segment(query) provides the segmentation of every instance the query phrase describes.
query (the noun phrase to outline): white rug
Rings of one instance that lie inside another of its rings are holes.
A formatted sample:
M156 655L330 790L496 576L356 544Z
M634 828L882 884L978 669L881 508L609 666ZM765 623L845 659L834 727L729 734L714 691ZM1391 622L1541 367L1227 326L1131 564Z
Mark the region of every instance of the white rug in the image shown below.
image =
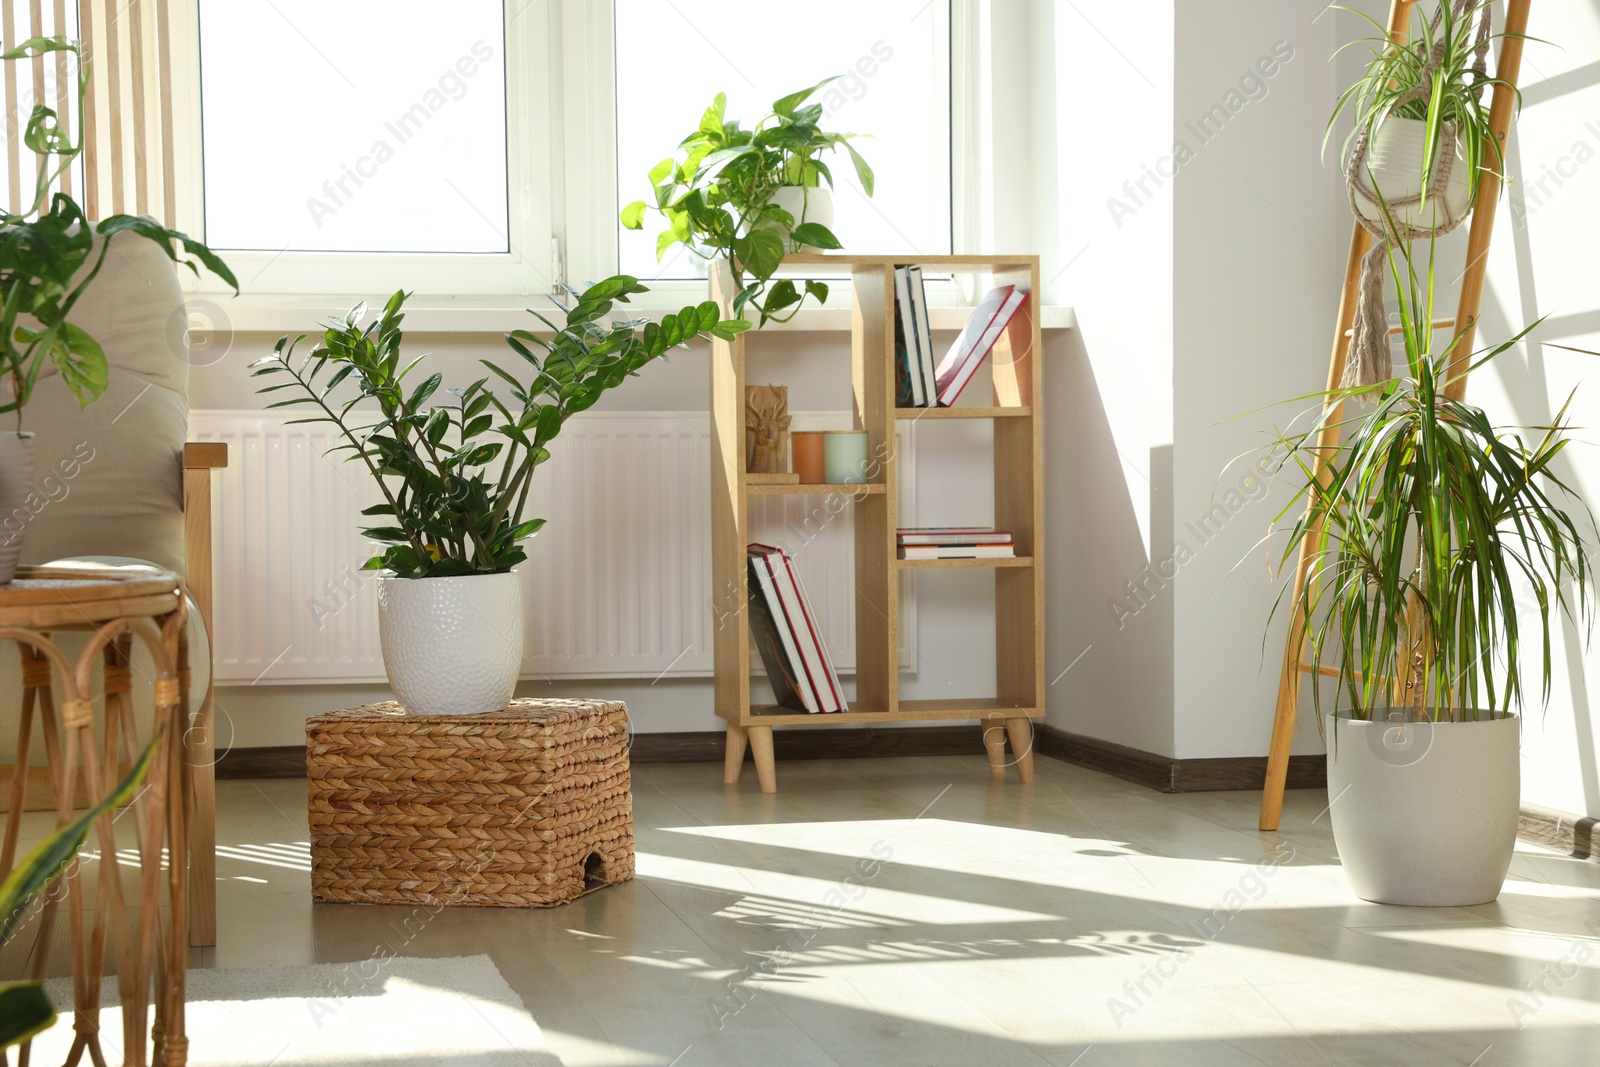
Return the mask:
M440 959L378 958L353 963L265 969L191 970L188 974L187 1032L190 1039L190 1063L196 1067L314 1067L351 1064L398 1067L562 1067L530 1014L486 955ZM64 1012L55 1027L34 1041L34 1065L62 1064L72 1038L70 1013ZM102 1012L102 1040L109 1062L121 1061L120 1019L112 1009ZM51 993L58 1006L70 1003L71 982L52 983ZM114 1002L115 980L108 983L106 1003Z

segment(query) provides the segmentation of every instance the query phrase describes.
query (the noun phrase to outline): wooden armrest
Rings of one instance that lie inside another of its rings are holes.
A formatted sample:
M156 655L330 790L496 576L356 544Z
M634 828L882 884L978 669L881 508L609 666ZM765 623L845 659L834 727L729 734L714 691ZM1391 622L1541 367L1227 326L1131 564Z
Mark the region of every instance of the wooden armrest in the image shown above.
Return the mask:
M183 456L183 466L185 470L202 469L219 469L228 467L228 445L224 442L188 442L184 445Z

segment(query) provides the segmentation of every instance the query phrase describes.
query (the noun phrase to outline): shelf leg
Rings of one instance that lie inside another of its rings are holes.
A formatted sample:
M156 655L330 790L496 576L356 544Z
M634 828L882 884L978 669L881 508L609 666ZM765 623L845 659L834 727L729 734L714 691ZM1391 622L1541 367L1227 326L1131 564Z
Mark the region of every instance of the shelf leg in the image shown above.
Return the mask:
M983 720L983 740L991 772L997 775L1004 775L1006 766L1005 749L1006 728L1004 717L997 715L990 715Z
M1033 746L1034 730L1031 720L1025 716L1006 719L1006 731L1010 739L1013 756L1018 769L1021 782L1032 783L1034 779L1034 759Z
M745 729L758 776L761 792L770 794L776 792L776 782L772 727L768 726L750 726Z
M740 725L730 722L727 727L725 758L725 775L724 780L726 784L737 784L740 778L747 744L747 731Z

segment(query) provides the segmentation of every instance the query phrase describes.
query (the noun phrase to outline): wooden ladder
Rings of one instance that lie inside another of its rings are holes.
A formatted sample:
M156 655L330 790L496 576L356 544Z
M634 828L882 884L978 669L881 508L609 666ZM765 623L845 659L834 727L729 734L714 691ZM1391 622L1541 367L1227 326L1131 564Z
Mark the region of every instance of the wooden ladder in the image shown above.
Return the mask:
M1293 579L1290 623L1283 660L1259 822L1261 831L1279 828L1302 675L1320 670L1304 661L1306 623L1301 596L1312 569L1323 550L1323 531L1321 521L1315 521L1303 539ZM1481 179L1471 221L1464 273L1456 318L1433 322L1435 329L1463 326L1450 354L1447 394L1459 400L1464 395L1467 371L1475 337L1501 180L1499 173L1487 168ZM1508 0L1504 36L1499 40L1497 78L1491 102L1490 135L1504 149L1509 134L1531 0ZM1359 222L1354 225L1328 375L1328 391L1338 388L1343 377L1355 312L1361 263L1373 238ZM1337 450L1343 401L1330 404L1316 443L1320 461L1318 483L1325 486L1331 460ZM1416 0L1392 0L1387 30L1396 43L1404 41ZM1484 158L1495 158L1495 148L1488 146ZM1335 668L1325 667L1319 673L1336 674Z

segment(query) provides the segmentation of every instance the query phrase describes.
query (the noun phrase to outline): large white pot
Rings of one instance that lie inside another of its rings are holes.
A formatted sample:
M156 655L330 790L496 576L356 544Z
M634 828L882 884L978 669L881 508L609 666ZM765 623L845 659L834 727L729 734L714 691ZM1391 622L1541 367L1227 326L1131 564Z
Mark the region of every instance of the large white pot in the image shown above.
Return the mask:
M1344 872L1357 896L1377 903L1412 906L1468 906L1494 901L1502 888L1514 850L1520 804L1519 717L1513 715L1476 721L1417 723L1384 720L1381 708L1370 722L1349 718L1347 713L1327 717L1327 768L1332 828Z
M520 581L514 573L409 579L386 576L378 580L380 638L387 677L397 698L409 714L420 715L478 714L501 710L509 704L519 672L523 645L523 622Z
M30 432L0 431L0 582L9 582L13 578L33 514L27 503L31 491L34 459L34 434Z
M779 187L773 194L769 202L788 212L795 220L796 225L809 222L819 224L832 231L834 219L834 210L831 190L821 186L804 187L794 186ZM777 229L787 243L789 235L788 229L775 223L767 222L761 227ZM824 250L808 245L801 245L799 252L818 252Z
M1422 188L1423 159L1426 146L1426 122L1390 116L1381 123L1368 145L1365 180L1368 188L1380 194L1394 220L1411 228L1429 229L1438 227L1445 220L1438 204L1434 201L1406 208L1395 208L1396 201L1418 196ZM1463 219L1470 209L1470 179L1468 165L1458 149L1448 182L1445 200L1453 217ZM1356 206L1371 221L1383 223L1384 208L1357 195Z

